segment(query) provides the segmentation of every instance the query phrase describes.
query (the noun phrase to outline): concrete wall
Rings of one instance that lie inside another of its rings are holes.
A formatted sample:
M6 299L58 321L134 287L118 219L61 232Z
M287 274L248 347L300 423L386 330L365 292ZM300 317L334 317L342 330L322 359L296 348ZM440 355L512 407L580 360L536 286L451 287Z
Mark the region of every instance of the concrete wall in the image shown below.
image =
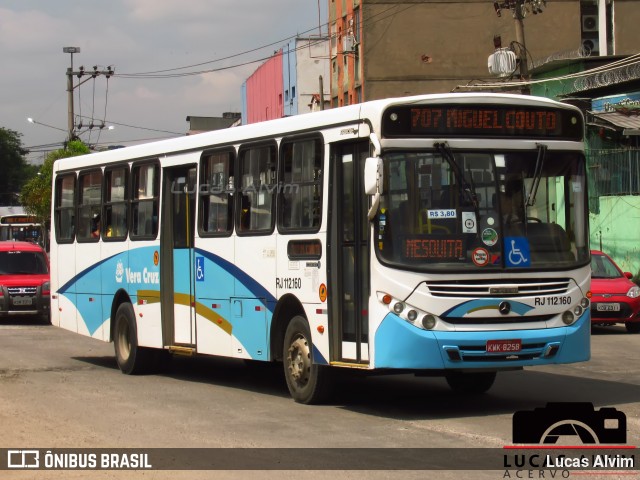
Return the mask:
M637 28L640 23L640 2L637 0L615 0L613 16L614 23L615 55L633 54L637 54L639 50L639 45L640 41Z
M298 56L301 54L297 50L296 40L292 40L283 49L283 72L282 76L283 80L284 100L284 115L287 116L295 115L299 113L297 98L298 96L298 90L297 85L298 81L297 76L298 66L297 68Z
M363 12L363 53L365 100L401 95L447 92L474 79L496 80L488 74L487 57L494 52L493 35L500 35L504 47L516 40L515 22L509 10L503 10L501 17L497 16L491 0L453 0L449 2L426 0L420 3L388 0L364 0L362 4ZM524 21L525 43L532 59L541 60L555 52L578 49L581 44L580 1L569 1L549 1L542 14L527 16Z
M310 39L297 39L297 85L296 89L297 109L297 113L306 113L310 111L310 105L313 94L320 94L319 77L323 75L323 87L325 98L328 99L330 90L329 63L328 55L329 53L329 40Z
M614 259L624 271L629 271L635 275L640 274L640 196L606 196L600 198L600 214L590 214L590 236L592 249L600 249L600 241L602 238L602 250L614 258Z

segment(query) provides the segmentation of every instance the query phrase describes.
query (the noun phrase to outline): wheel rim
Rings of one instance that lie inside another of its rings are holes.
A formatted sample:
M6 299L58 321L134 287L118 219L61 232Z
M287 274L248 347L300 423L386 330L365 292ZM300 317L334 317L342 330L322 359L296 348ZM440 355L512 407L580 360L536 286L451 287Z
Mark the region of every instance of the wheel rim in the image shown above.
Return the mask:
M289 375L297 385L304 386L308 383L311 369L311 353L309 348L309 344L305 337L299 335L292 341L288 351L288 367Z
M125 321L121 321L119 326L118 333L118 352L120 357L124 362L130 357L131 348L130 333L128 323Z

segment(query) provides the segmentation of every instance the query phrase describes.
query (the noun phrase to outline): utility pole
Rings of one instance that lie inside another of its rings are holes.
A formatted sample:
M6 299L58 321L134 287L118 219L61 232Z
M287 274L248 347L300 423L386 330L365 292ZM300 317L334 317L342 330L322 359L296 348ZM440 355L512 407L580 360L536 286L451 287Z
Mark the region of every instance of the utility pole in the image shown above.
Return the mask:
M74 88L73 83L73 53L80 53L80 47L63 47L63 53L70 53L71 57L71 64L70 68L67 68L67 81L68 103L68 136L67 141L73 140L74 134L74 107L73 92Z
M515 22L516 44L520 77L523 82L529 82L528 56L525 39L523 18L529 13L536 15L543 12L543 10L546 5L546 0L501 0L494 2L494 7L497 15L501 17L501 9L506 9L511 10ZM527 83L521 90L523 94L530 94L530 89Z
M529 73L528 66L526 45L524 31L524 24L523 22L525 14L524 9L524 0L517 0L514 12L516 38L517 44L518 42L519 55L518 55L520 66L519 65L521 79L524 81L529 81ZM530 94L530 89L526 86L527 94Z
M93 66L93 70L86 71L82 65L77 72L73 70L73 53L80 53L80 47L63 47L63 53L71 53L71 66L66 70L68 99L68 134L67 141L72 141L75 137L74 102L73 93L75 89L87 81L100 75L104 75L107 79L114 74L114 70L111 66L107 67L107 70L98 70L97 66ZM79 83L74 86L73 77L74 75L78 77ZM84 80L79 80L85 75L89 76Z

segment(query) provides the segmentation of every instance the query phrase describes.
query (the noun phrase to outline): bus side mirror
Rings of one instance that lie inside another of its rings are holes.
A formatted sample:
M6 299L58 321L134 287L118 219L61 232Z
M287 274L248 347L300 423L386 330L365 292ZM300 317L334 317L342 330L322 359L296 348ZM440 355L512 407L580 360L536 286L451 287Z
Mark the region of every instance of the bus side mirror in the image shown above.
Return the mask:
M371 222L375 216L378 210L380 201L380 196L383 191L383 163L381 158L377 157L366 158L364 172L364 189L366 194L373 195L373 198L371 206L368 211L368 218Z
M378 157L370 157L366 158L364 172L364 189L366 194L371 195L383 193L383 166L382 159Z

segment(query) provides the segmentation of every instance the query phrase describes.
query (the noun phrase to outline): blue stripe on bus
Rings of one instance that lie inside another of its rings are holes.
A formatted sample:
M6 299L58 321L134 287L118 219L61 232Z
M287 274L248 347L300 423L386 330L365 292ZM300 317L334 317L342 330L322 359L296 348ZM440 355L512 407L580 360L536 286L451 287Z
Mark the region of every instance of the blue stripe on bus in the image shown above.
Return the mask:
M153 264L153 253L159 248L156 246L146 246L131 250L127 250L103 259L80 272L59 288L57 292L70 300L78 311L92 336L110 316L109 310L105 306L105 311L98 309L101 302L88 304L80 300L76 295L101 297L107 293L112 296L119 288L125 287L134 303L137 292L142 285L128 283L126 276L122 271L119 276L120 281L116 281L116 268L118 263L122 263L124 268L129 267L137 271L145 268L150 271L158 271L158 267ZM199 249L195 249L196 254L206 258L227 274L229 278L216 277L221 283L238 281L248 292L235 292L232 284L228 297L235 296L254 296L258 302L264 305L269 313L273 314L277 300L266 288L232 263L213 253ZM239 340L244 343L249 341L250 335L244 334L236 328L234 333L240 336ZM103 266L114 272L113 277L100 270ZM173 290L177 293L188 293L188 291L181 292L176 288L184 285L173 285ZM140 260L145 258L150 258L148 262ZM153 285L143 285L148 288ZM91 284L91 288L86 287Z
M237 280L252 293L254 297L262 301L269 311L273 312L273 307L270 307L269 304L274 305L278 300L268 290L246 273L235 265L234 264L211 252L196 248L196 253L205 257L230 274L233 278Z
M92 272L103 264L116 257L123 254L121 253L104 259L95 264L92 265L73 277L66 283L58 289L57 293L63 294L67 292L71 287L78 283L78 281L88 274ZM99 293L98 291L94 293Z

